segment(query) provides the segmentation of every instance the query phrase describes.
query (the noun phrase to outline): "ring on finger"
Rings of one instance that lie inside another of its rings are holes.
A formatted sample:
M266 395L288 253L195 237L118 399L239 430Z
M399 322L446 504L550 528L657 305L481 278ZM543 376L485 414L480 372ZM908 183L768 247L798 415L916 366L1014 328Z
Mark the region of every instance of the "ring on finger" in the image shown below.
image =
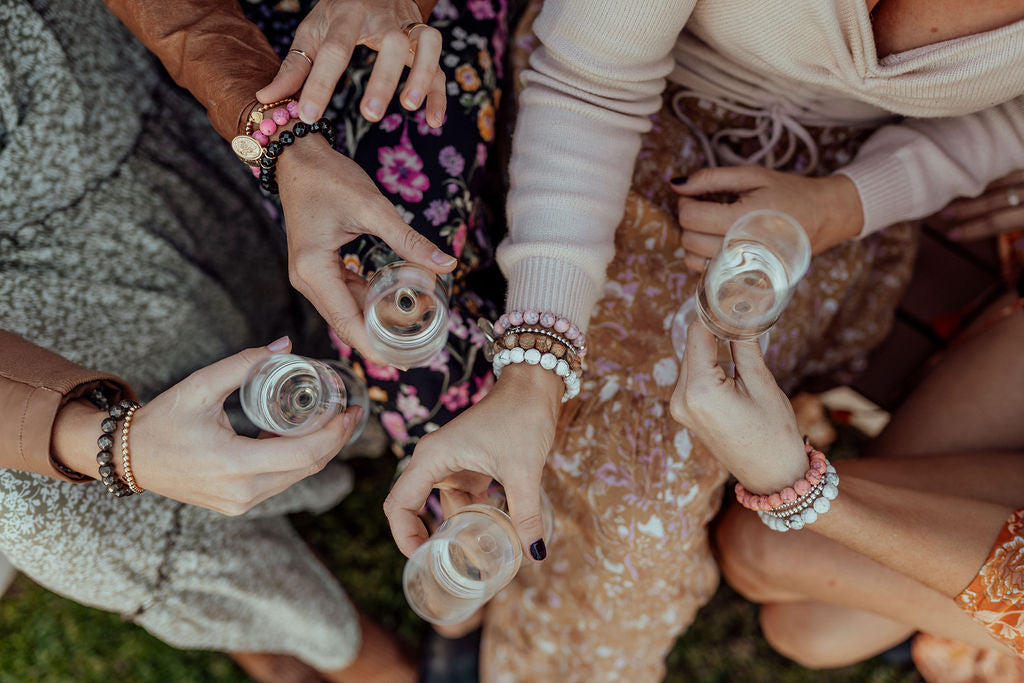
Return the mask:
M403 27L402 30L406 35L411 40L412 32L419 28L424 27L428 27L428 24L421 22L411 22Z
M1018 192L1017 188L1012 187L1007 189L1005 194L1007 203L1011 207L1018 207L1021 203L1021 198Z
M297 49L293 48L288 50L288 53L294 53L306 59L310 66L314 65L313 64L313 59L307 52Z

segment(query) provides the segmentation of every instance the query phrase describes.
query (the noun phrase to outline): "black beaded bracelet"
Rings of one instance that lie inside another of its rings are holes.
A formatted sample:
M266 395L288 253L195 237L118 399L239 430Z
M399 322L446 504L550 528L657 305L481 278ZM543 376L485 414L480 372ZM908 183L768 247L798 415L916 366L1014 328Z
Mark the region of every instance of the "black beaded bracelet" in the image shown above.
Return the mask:
M113 466L113 453L114 439L113 434L117 431L119 422L123 419L130 409L138 404L128 400L123 400L108 408L108 416L101 421L101 434L97 441L97 445L100 449L96 458L102 483L106 486L108 492L118 498L133 495L130 488L117 474Z
M324 117L312 124L307 124L301 121L295 124L292 130L282 132L276 141L271 142L266 145L265 152L259 161L260 171L259 179L261 187L268 192L275 194L278 192L278 185L275 178L275 165L284 148L290 145L297 139L305 136L310 133L320 133L328 142L332 149L336 143L336 135L333 123L328 119Z

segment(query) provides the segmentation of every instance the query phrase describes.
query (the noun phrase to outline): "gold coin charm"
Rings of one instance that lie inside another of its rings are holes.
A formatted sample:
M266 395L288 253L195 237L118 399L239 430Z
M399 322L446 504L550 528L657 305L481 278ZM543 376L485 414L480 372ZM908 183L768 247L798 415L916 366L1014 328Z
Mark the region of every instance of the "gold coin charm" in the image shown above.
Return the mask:
M253 137L248 135L238 135L232 139L231 144L232 149L238 158L245 163L251 166L257 165L264 152L262 145Z

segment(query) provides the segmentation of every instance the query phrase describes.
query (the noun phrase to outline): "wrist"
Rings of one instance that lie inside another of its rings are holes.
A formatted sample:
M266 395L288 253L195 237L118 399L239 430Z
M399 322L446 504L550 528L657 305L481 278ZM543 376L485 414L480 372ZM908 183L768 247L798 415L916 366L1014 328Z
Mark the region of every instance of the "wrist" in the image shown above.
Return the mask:
M828 183L831 190L832 201L829 205L839 210L830 213L837 237L834 241L834 245L857 237L863 229L864 223L864 212L859 192L856 185L851 178L843 174L835 174L821 179Z
M756 457L748 458L749 464L730 469L740 483L749 491L756 494L765 495L778 492L802 478L807 471L809 462L803 442L798 432L794 429L768 451L759 453Z
M54 458L66 467L95 479L99 479L96 462L96 455L98 451L96 440L100 433L100 425L106 414L85 400L72 400L62 406L56 416L53 427L51 445L51 451Z
M511 391L522 397L523 401L532 404L538 403L544 407L553 415L557 415L561 405L561 398L565 390L565 383L555 372L543 368L538 365L531 365L523 363L506 366L497 381L498 385Z

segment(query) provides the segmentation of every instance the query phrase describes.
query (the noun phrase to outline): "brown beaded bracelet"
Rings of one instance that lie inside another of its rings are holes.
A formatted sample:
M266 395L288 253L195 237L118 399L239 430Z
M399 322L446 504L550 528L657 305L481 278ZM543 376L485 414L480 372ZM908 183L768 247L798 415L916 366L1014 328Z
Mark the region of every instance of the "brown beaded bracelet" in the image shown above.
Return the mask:
M493 351L497 353L504 349L511 349L520 347L526 350L535 348L542 353L550 353L558 359L563 359L569 364L570 370L580 375L582 368L582 362L574 346L564 338L559 335L548 330L526 327L515 327L508 331L499 339L494 342Z
M102 483L106 486L108 492L118 498L132 495L133 491L117 474L113 466L113 453L114 439L112 435L117 431L119 422L132 410L139 405L129 400L123 400L109 408L108 415L101 422L101 434L97 441L97 445L100 449L96 458Z

